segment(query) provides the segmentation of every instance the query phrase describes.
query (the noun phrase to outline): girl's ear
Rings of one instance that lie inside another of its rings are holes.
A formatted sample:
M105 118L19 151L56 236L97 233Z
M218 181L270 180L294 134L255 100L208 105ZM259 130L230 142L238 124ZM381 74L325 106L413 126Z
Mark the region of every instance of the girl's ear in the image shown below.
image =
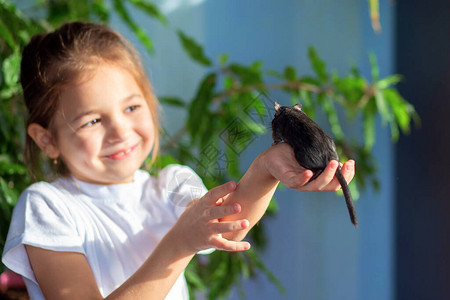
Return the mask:
M27 132L41 150L45 152L50 159L55 159L59 157L59 150L56 145L53 136L49 130L44 128L40 125L36 123L31 123L27 128Z

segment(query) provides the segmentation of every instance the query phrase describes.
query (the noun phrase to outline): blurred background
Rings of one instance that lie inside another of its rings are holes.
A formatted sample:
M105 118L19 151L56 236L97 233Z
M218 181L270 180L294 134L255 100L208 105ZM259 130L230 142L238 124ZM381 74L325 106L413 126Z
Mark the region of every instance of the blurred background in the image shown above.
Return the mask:
M168 0L155 2L171 25L170 29L136 9L132 10L133 17L149 34L154 42L155 54L151 56L119 17L112 14L111 27L124 34L139 49L157 95L192 98L196 91L198 81L205 75L205 68L193 62L182 50L174 28L180 28L201 44L206 55L214 59L227 52L230 61L248 64L260 59L268 69L281 70L290 64L304 75L314 73L307 58L308 47L313 46L327 64L327 68L343 75L355 64L363 76L370 77L369 52L376 55L381 77L396 73L405 76L398 88L403 97L413 104L421 119L421 128L413 128L409 136L401 135L397 144L391 141L390 130L377 118L376 141L372 151L377 163L378 191L369 186L361 192L355 205L360 225L356 230L350 223L342 196L331 193L304 193L283 189L275 192L279 211L265 222L268 244L260 257L285 288L284 295L263 275L242 283L247 299L365 299L389 300L398 299L450 299L450 165L448 161L450 142L450 6L448 1L441 0L379 1L381 32L375 32L371 23L368 0L283 0L279 1L257 0L238 1ZM255 139L239 156L244 171L260 152L272 144L271 136L269 131ZM172 106L163 105L163 124L169 136L184 125L185 112ZM353 122L342 120L348 139L361 137L361 121L357 119ZM274 92L269 96L285 106L290 104L290 97ZM240 299L240 292L234 289L228 299ZM26 7L29 1L17 1L17 6Z
M367 189L355 204L360 224L357 230L350 225L343 199L333 194L315 193L301 193L286 190L278 191L275 196L279 203L279 212L267 222L269 245L261 257L286 288L284 297L264 276L243 285L249 299L378 299L450 299L450 165L449 160L450 132L450 6L448 1L380 1L380 13L381 33L375 33L371 25L368 2L352 0L340 1L327 0L277 1L198 1L161 1L160 6L167 14L171 23L195 37L203 46L208 57L217 57L226 50L231 60L246 63L261 59L269 68L280 69L289 64L307 74L312 72L306 56L308 46L314 46L329 68L339 73L346 73L351 63L355 63L366 77L370 76L368 53L373 52L378 60L381 77L394 73L402 74L405 80L398 85L400 93L414 105L422 120L421 127L413 130L409 136L401 136L397 144L391 143L389 129L378 124L377 138L373 153L377 159L380 190ZM156 56L147 60L153 83L159 94L193 94L197 66L175 51L177 41L163 30L154 30ZM272 142L268 134L253 142L240 158L247 164ZM356 123L350 123L346 129L357 135L362 127ZM166 111L167 123L175 122L170 111ZM275 99L288 106L289 99ZM239 299L237 293L229 299Z

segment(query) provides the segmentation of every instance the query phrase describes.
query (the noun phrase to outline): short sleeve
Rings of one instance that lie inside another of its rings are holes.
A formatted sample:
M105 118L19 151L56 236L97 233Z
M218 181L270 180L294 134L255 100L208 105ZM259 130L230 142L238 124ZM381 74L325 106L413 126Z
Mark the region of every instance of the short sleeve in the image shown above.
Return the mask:
M56 192L54 187L48 183L38 183L33 185L22 193L14 209L11 223L3 254L3 263L9 268L19 274L35 282L35 279L24 245L29 245L55 251L67 251L84 253L81 240L69 209L65 204L66 199L62 199L63 194Z
M190 167L178 165L169 165L161 171L158 177L160 188L163 192L163 195L173 208L175 214L177 218L181 215L192 200L203 197L206 194L207 190L201 179Z

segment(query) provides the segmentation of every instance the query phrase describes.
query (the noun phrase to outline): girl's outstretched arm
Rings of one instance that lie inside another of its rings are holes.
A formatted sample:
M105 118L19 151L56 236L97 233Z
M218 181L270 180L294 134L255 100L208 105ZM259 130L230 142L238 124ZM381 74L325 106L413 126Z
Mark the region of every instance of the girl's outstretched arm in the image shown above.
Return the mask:
M271 147L260 154L253 162L247 171L239 182L236 190L228 196L225 202L228 206L238 202L242 207L241 212L238 214L227 216L222 220L233 220L241 218L249 220L250 226L244 230L227 233L223 235L226 239L239 241L243 239L250 229L258 222L265 212L276 189L277 185L281 182L289 188L295 189L299 191L336 191L341 188L338 181L334 176L339 163L336 161L331 161L321 175L313 181L308 183L309 179L313 176L313 171L305 169L298 164L295 158L292 148L287 143L280 143ZM351 181L355 172L354 161L350 160L342 165L342 173L348 183Z
M241 206L236 203L229 205L222 205L224 197L236 189L236 183L230 182L210 190L205 196L194 201L185 211L171 230L164 236L151 255L135 273L122 285L109 295L106 299L164 299L177 279L194 255L200 250L211 248L216 248L229 251L240 251L249 249L249 244L245 242L230 241L222 238L221 234L244 229L249 226L248 221L243 219L222 222L218 219L240 212ZM57 252L26 245L26 250L36 278L46 299L103 299L99 291L93 274L86 258L83 254L72 252Z

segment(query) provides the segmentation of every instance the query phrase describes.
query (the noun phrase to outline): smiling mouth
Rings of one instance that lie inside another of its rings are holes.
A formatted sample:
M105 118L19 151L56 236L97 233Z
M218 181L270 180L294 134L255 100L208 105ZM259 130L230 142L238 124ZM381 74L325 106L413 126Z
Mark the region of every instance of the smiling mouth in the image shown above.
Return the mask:
M115 160L121 160L127 158L133 154L135 149L137 148L137 144L133 146L124 150L119 151L113 154L106 156L107 158Z

